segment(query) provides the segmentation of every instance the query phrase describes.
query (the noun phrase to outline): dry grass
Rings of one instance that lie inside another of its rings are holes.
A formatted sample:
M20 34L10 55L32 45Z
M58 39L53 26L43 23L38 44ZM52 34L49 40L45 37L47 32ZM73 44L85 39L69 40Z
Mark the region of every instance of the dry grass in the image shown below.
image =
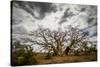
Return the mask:
M50 59L45 59L45 55L40 54L36 56L35 55L36 61L37 59L38 64L53 64L60 63L64 63L77 62L82 62L95 61L97 60L97 55L95 54L86 55L76 56L55 56Z

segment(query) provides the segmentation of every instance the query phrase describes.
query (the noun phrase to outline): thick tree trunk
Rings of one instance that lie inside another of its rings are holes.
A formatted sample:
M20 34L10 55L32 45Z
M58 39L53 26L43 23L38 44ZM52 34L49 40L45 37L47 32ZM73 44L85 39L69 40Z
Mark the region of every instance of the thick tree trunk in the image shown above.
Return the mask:
M54 54L52 55L57 56L58 55L58 51L56 50L54 46L52 46Z
M67 46L64 52L65 52L65 53L67 56L69 52L72 46L73 46L75 42L76 41L72 40L70 46Z
M54 56L57 56L58 54L58 53L54 48L53 52L54 50Z
M68 55L70 48L68 47L66 47L65 51L64 51L66 55Z

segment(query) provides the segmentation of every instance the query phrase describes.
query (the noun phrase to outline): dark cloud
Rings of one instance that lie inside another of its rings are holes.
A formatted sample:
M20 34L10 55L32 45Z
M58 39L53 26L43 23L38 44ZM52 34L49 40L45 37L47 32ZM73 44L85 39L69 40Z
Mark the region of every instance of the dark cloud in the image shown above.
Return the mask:
M61 24L67 21L67 18L69 18L73 16L74 15L76 15L74 13L70 11L70 8L67 8L64 13L59 23L60 24Z
M60 24L64 24L62 23L67 22L67 20L66 19L62 19L59 23Z
M88 28L92 27L93 26L97 25L97 6L92 5L88 5L82 6L83 5L79 6L80 10L80 13L83 12L87 14L86 20L88 24Z
M92 37L97 36L97 32L95 32L89 37Z
M97 25L95 25L93 26L89 26L85 28L79 30L82 32L86 34L87 36L92 37L97 36ZM94 26L95 26L95 30L94 27ZM92 33L91 34L91 32L92 32Z
M89 26L93 26L97 25L97 18L91 17L92 18L87 18L87 21Z
M12 21L12 25L16 25L22 23L22 20L19 19L19 20L15 18L11 19Z
M95 19L93 18L89 18L88 21L88 23L90 23Z
M73 16L74 15L73 12L70 12L70 8L66 9L66 11L64 13L63 17L61 18L68 18Z
M97 6L92 6L91 4L90 8L89 13L90 11L90 16L98 15L97 14Z
M19 35L27 34L27 32L25 28L21 26L17 27L13 27L12 30L13 34L21 34Z
M46 13L56 12L56 6L55 6L51 3L47 3L37 2L23 1L13 1L12 4L13 2L13 6L15 6L15 7L23 9L27 12L31 14L31 15L37 19L41 19L45 17L44 16L46 15ZM36 16L34 12L36 10L39 15L38 17Z
M88 36L90 35L89 31L84 31L83 33Z
M80 12L81 11L82 12L86 10L86 8L81 8Z
M79 30L81 31L86 31L95 26L97 27L97 25L92 25L94 26L89 26L82 29Z

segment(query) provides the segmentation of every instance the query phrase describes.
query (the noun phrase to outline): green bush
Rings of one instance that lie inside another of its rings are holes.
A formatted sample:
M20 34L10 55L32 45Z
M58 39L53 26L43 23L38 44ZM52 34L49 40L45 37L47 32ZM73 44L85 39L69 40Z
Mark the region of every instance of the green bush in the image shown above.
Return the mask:
M19 48L15 48L13 52L12 50L12 54L11 65L14 66L28 65L32 65L37 64L37 61L34 57L35 53L31 50L33 49L27 49L24 47L17 47ZM20 43L17 43L17 45L22 46ZM15 47L16 47L16 46L15 45ZM27 45L27 47L28 47L28 46Z
M19 49L21 50L16 51L12 53L12 64L13 66L26 65L37 64L37 62L35 58L34 59L34 54L31 52L29 52L25 53L25 50Z

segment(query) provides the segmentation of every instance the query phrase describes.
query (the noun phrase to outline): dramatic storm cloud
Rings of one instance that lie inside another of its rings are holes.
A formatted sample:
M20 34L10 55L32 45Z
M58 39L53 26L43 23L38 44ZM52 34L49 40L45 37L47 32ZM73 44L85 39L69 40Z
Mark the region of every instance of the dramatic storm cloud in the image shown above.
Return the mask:
M13 1L12 4L12 27L13 31L12 33L15 37L15 35L19 36L19 38L23 37L25 35L26 37L29 32L38 28L38 26L42 26L41 25L46 28L50 28L51 30L55 30L59 27L63 29L69 25L72 25L73 27L77 27L82 31L87 33L91 40L95 40L96 42L97 36L97 6L89 5L80 5L70 4L54 3L49 3L35 2L19 1Z

